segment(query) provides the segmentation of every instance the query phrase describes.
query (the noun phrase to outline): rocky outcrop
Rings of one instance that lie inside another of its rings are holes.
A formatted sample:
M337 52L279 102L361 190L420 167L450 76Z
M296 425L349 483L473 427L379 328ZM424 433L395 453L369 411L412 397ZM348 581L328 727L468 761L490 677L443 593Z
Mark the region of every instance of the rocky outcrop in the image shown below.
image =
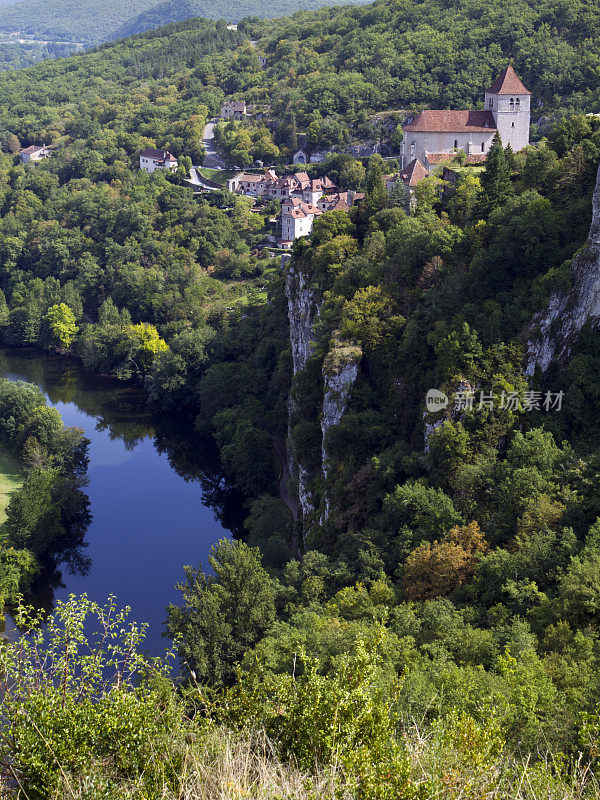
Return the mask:
M460 380L455 389L448 394L444 395L447 399L447 404L443 409L438 412L432 413L427 410L423 413L424 429L424 452L429 454L430 448L430 441L435 431L447 421L456 422L460 421L464 416L464 412L456 408L456 399L457 395L462 395L474 392L475 388L468 380ZM437 393L443 395L442 391Z
M303 369L314 348L313 342L314 322L319 307L314 291L310 285L308 277L302 271L298 264L292 259L289 264L286 280L286 295L288 303L288 314L290 329L290 340L292 352L293 376ZM288 462L290 474L298 479L298 497L304 517L314 510L307 487L309 477L307 471L298 463L294 453L288 426ZM293 391L288 402L288 418L292 418L294 411Z
M548 308L534 318L530 331L526 364L526 374L531 377L538 366L542 372L546 372L552 362L559 362L568 357L574 342L584 325L588 322L595 324L600 322L600 168L599 166L593 200L593 214L591 227L587 242L574 258L571 265L571 275L572 287L568 292L554 294L549 301Z
M310 286L308 278L292 259L289 266L286 278L286 295L288 302L288 314L290 326L290 338L292 350L293 368L294 377L304 367L313 349L313 328L318 309L314 291Z
M322 369L324 388L321 422L322 442L322 477L327 478L329 468L326 450L326 439L329 429L339 423L346 409L357 376L362 353L361 348L334 337ZM304 368L313 351L314 323L319 311L319 304L316 293L300 266L292 259L289 265L286 280L286 295L288 302L288 312L294 376ZM288 456L290 473L296 477L298 482L298 498L305 520L315 509L308 486L311 474L298 462L291 445L291 438L288 431ZM293 418L295 407L293 389L289 401L289 417ZM325 512L320 521L327 517L328 502L325 498Z
M325 482L328 476L329 466L326 445L326 439L328 431L339 423L346 409L357 376L362 353L361 348L348 343L342 343L336 337L323 365L324 394L321 421L322 443L322 471ZM324 507L321 519L321 525L327 520L329 513L329 499L325 490L324 499Z
M347 343L341 342L336 338L323 365L324 395L321 421L322 441L322 468L325 479L329 470L326 449L326 437L329 429L339 423L346 409L351 392L357 377L362 351L360 347Z

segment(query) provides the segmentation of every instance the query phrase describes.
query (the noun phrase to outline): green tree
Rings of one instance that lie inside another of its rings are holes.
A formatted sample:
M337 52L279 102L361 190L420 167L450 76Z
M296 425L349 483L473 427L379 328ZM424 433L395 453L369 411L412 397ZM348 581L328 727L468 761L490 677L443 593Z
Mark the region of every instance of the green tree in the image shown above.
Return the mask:
M46 339L49 344L60 349L68 349L71 345L78 331L74 315L69 306L64 303L60 303L50 307L43 320L46 333Z
M371 215L376 213L385 207L387 200L387 193L383 179L383 162L380 156L376 154L370 157L367 170L366 181L366 195L364 203L367 214Z
M183 595L184 604L181 608L170 604L168 611L167 633L178 640L178 650L182 668L199 682L216 684L233 682L236 664L241 660L246 650L256 644L269 629L275 618L275 587L262 565L259 548L250 548L245 543L223 540L213 546L208 560L213 574L204 573L200 568L185 567L186 582L177 586Z
M481 176L481 185L483 190L482 207L485 215L489 215L493 211L503 205L512 193L512 185L510 179L510 170L499 134L496 133L487 157L485 168Z

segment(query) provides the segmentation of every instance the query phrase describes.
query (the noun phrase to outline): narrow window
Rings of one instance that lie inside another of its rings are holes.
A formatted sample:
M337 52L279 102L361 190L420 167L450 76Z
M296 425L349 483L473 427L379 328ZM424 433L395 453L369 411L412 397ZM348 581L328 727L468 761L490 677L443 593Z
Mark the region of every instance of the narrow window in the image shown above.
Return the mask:
M510 110L513 111L514 109L514 98L511 98L510 101Z
M515 125L514 121L512 124L512 128L514 129Z
M457 149L458 147L458 140L455 140L454 143L454 148Z
M492 109L493 107L493 98L490 98L489 101L489 108Z
M482 142L481 147L481 151L484 152L485 152L485 144L486 143Z
M515 103L516 107L516 110L519 111L520 109L520 98L517 98Z

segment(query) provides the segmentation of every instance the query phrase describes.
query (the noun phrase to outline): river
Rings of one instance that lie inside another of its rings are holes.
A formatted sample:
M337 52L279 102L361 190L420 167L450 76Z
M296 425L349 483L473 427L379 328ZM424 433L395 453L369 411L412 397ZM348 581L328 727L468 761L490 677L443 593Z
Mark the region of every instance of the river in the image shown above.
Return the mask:
M202 441L182 422L156 425L146 410L144 392L112 380L88 375L75 363L59 358L21 351L0 350L0 377L35 383L60 412L66 426L81 426L91 443L88 494L91 505L92 521L87 531L86 544L72 564L61 565L59 573L38 587L36 595L39 604L50 608L55 600L82 593L101 604L113 593L120 607L131 606L133 620L150 623L144 649L155 656L171 644L161 636L167 604L180 602L181 595L174 586L184 578L183 565L206 564L211 545L231 532L225 527L236 528L241 503L224 488L218 461L210 444Z

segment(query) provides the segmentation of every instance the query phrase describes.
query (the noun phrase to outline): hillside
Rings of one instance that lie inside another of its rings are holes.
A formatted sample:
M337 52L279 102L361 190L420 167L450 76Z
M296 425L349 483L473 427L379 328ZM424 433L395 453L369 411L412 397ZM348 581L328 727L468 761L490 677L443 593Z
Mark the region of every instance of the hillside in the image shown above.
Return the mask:
M600 101L600 7L590 0L379 0L371 5L306 11L282 20L244 20L234 32L222 21L193 18L0 77L0 346L38 349L79 360L87 371L144 387L152 414L171 425L188 424L218 452L218 468L203 480L195 441L183 442L172 458L186 464L226 526L225 496L244 514L243 533L216 541L204 565L190 552L163 628L179 661L177 678L169 660L146 661L142 629L114 607L71 596L48 623L31 621L18 647L1 646L0 735L0 787L18 797L135 800L227 797L368 800L492 800L598 800L600 764L600 158ZM511 61L533 94L533 145L512 151L496 136L477 170L458 151L412 186L386 179L399 166L377 154L359 160L340 150L349 142L381 134L376 121L385 115L397 148L404 114L425 106L481 107L485 87ZM0 599L9 607L26 588L49 535L61 532L61 508L50 518L48 495L67 502L66 486L86 470L64 444L52 415L0 385L0 442L10 441L29 472L0 539ZM294 241L287 261L267 246L280 203L220 190L195 194L187 178L203 157L203 132L226 98L243 98L265 116L215 126L215 141L230 164L274 163L281 175L300 140L333 152L306 170L362 197L355 205L315 214L311 233ZM175 171L142 172L138 156L148 147L168 150L180 161ZM108 555L147 581L148 561L116 544ZM19 147L44 142L52 145L47 160L22 165ZM172 548L175 497L165 496L164 548ZM156 446L171 458L157 426ZM429 408L429 395L446 403Z
M5 31L17 30L24 34L34 35L42 38L90 43L105 40L121 25L124 19L130 19L151 6L153 0L85 0L81 2L74 0L23 0L0 8L0 30Z
M196 16L236 22L247 16L260 17L273 17L292 13L300 9L314 9L326 4L326 0L279 0L267 4L254 0L219 0L215 3L204 0L171 0L158 4L153 0L75 0L22 0L18 2L7 3L0 0L0 31L17 31L43 39L72 41L90 44L143 32L168 23L180 21ZM343 0L332 0L331 5L340 5Z
M205 0L166 0L141 13L136 17L129 20L119 27L111 38L123 38L157 28L168 23L181 21L197 16L215 19L223 19L235 24L246 17L273 18L292 14L300 10L310 11L323 6L335 6L348 4L348 0L273 0L267 4L251 0L219 0L219 2L209 2ZM370 0L356 0L356 4L364 4Z

